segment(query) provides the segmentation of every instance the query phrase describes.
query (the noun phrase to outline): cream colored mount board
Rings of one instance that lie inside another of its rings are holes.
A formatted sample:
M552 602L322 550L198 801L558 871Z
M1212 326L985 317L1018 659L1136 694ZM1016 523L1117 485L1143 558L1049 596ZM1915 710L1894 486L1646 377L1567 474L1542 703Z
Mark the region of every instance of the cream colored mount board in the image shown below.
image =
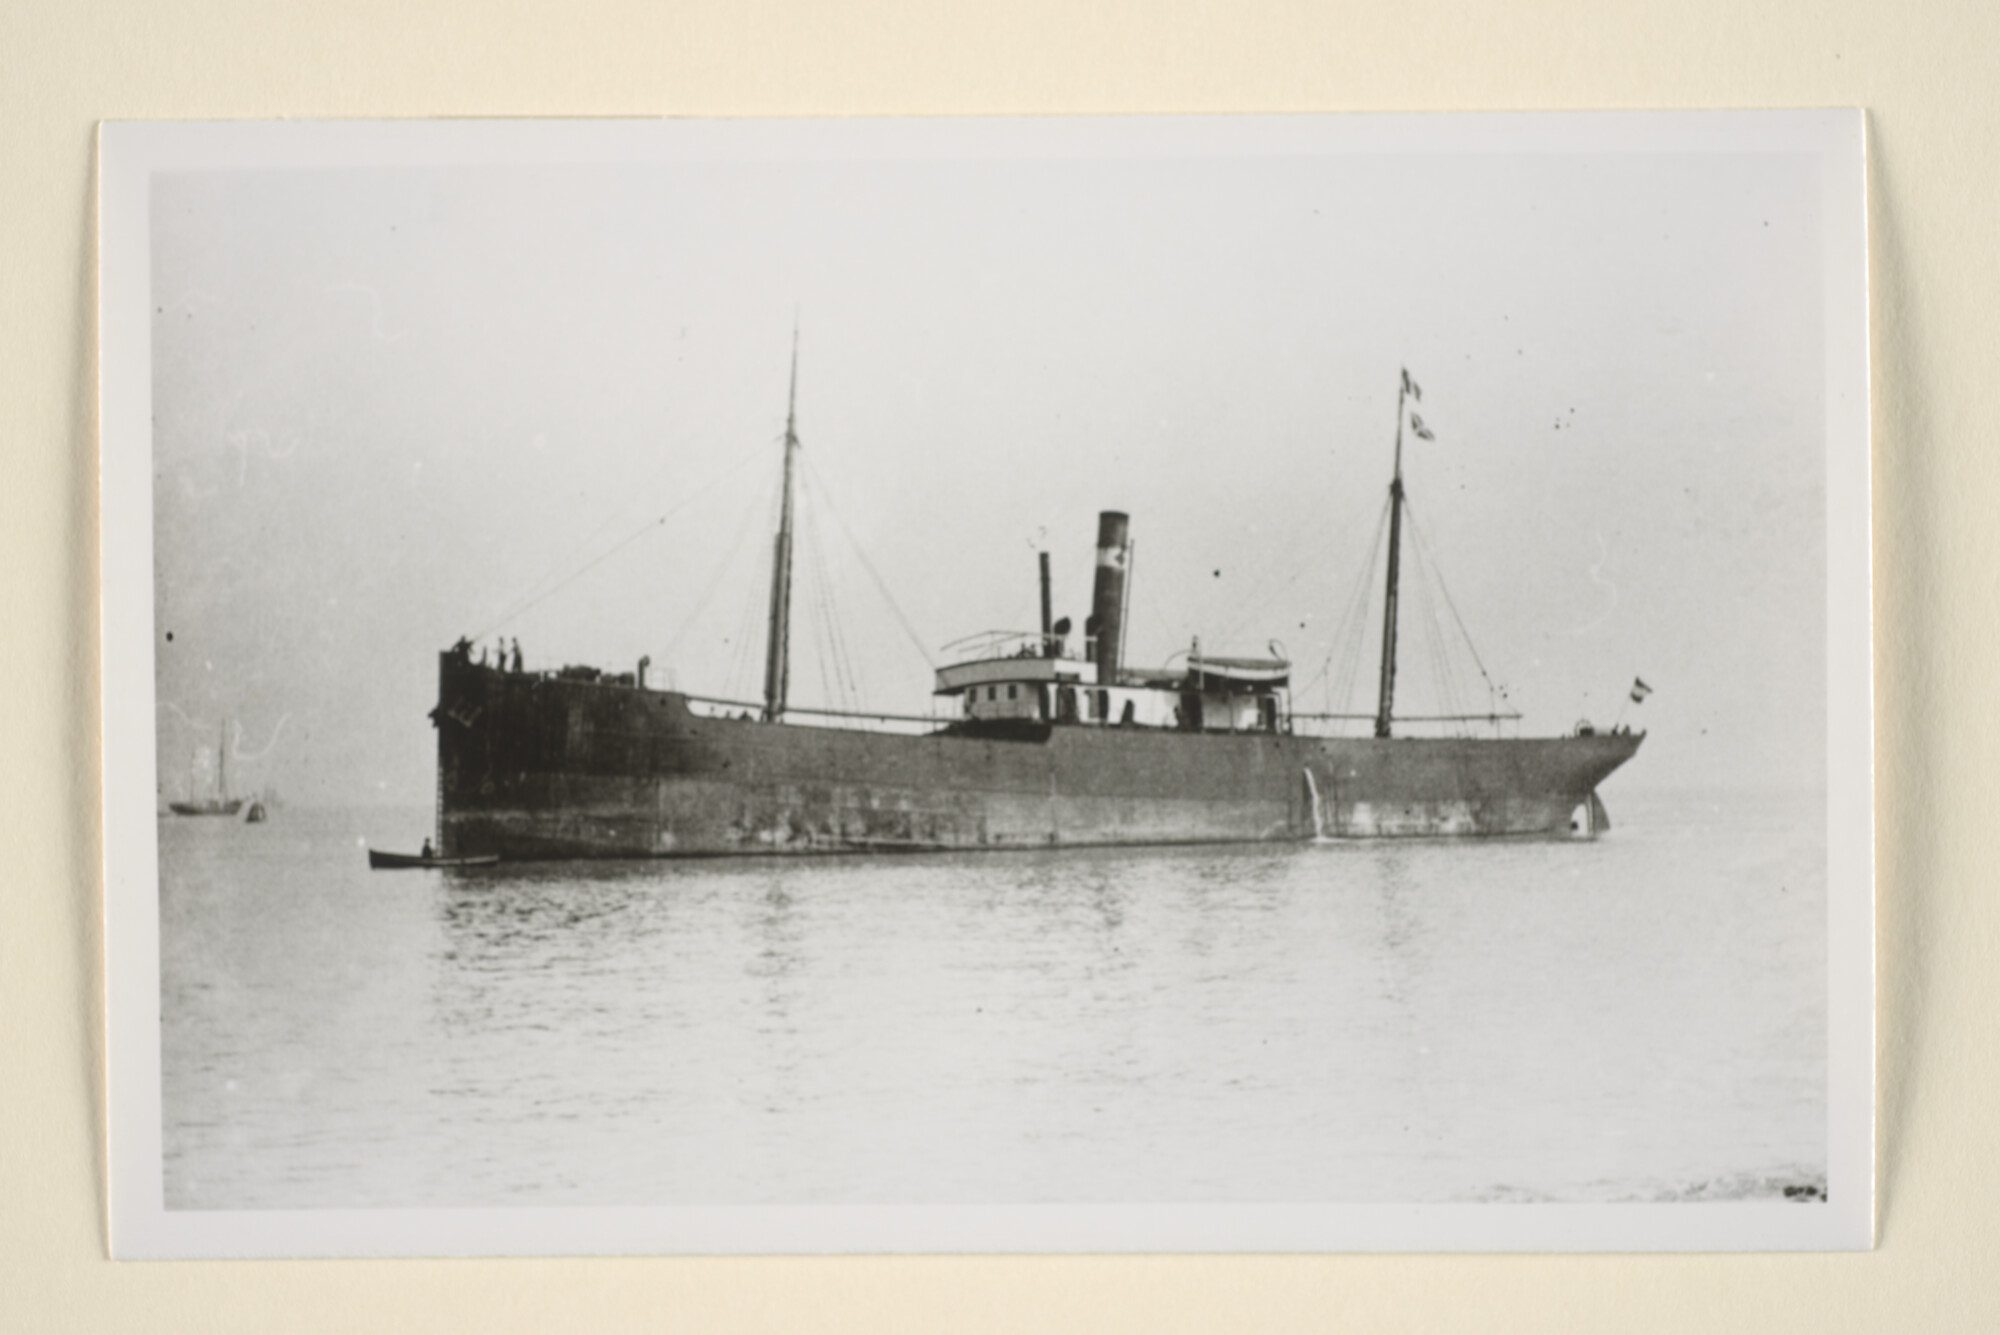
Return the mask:
M108 123L100 137L105 886L111 1247L115 1257L908 1252L1710 1251L1859 1249L1872 1245L1873 1017L1867 304L1861 115L1851 110L1230 118Z

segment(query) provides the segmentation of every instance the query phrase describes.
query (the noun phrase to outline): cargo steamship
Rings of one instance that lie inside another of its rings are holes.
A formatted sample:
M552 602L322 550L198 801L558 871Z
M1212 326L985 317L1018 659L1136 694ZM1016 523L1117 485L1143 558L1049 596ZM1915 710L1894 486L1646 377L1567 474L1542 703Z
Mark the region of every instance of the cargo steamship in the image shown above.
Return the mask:
M1588 729L1548 738L1397 735L1396 686L1403 431L1415 385L1404 374L1388 509L1388 555L1378 699L1371 736L1311 736L1314 716L1291 711L1287 660L1203 655L1198 642L1177 668L1134 668L1122 662L1130 541L1126 514L1100 514L1092 613L1074 655L1066 622L1050 624L1048 554L1041 554L1041 630L979 637L936 673L935 689L954 715L917 733L879 730L855 716L788 708L794 474L798 453L795 354L770 598L762 706L648 687L645 659L631 675L574 669L532 673L475 663L466 640L443 653L439 662L437 838L441 858L619 858L1271 841L1402 836L1592 836L1609 826L1596 787L1636 751L1645 734ZM1513 714L1450 716L1496 723Z

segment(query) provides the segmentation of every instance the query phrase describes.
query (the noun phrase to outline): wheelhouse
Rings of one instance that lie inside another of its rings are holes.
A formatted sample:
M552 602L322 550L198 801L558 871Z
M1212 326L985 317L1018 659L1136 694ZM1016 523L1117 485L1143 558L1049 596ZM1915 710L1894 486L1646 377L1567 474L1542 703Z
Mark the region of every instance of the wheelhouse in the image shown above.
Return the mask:
M971 722L1028 722L1081 726L1141 727L1209 732L1279 732L1289 730L1288 663L1280 658L1221 658L1190 653L1182 666L1140 669L1117 668L1114 681L1099 681L1093 663L1065 655L1038 635L990 633L970 657L937 670L935 695L958 699L961 719Z

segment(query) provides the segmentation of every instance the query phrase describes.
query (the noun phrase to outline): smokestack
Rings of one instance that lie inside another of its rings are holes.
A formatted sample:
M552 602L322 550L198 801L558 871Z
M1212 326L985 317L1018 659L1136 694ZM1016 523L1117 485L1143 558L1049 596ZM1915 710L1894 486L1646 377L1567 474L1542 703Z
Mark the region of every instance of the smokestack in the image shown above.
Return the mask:
M1055 653L1052 632L1050 557L1048 551L1040 551L1039 557L1040 618L1041 644L1040 652L1043 657L1055 657Z
M1114 684L1121 657L1123 616L1128 544L1128 516L1121 512L1101 511L1097 549L1092 616L1097 624L1095 655L1098 683Z

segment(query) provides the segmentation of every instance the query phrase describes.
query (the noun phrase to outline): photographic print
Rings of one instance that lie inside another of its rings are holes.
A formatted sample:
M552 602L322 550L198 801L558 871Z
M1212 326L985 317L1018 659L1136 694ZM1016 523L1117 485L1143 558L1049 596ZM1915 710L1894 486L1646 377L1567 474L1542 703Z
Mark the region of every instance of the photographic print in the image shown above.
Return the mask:
M102 139L106 844L113 1253L123 1256L966 1250L1698 1249L1867 1247L1872 1227L1866 288L1858 112L1216 119L108 125Z

